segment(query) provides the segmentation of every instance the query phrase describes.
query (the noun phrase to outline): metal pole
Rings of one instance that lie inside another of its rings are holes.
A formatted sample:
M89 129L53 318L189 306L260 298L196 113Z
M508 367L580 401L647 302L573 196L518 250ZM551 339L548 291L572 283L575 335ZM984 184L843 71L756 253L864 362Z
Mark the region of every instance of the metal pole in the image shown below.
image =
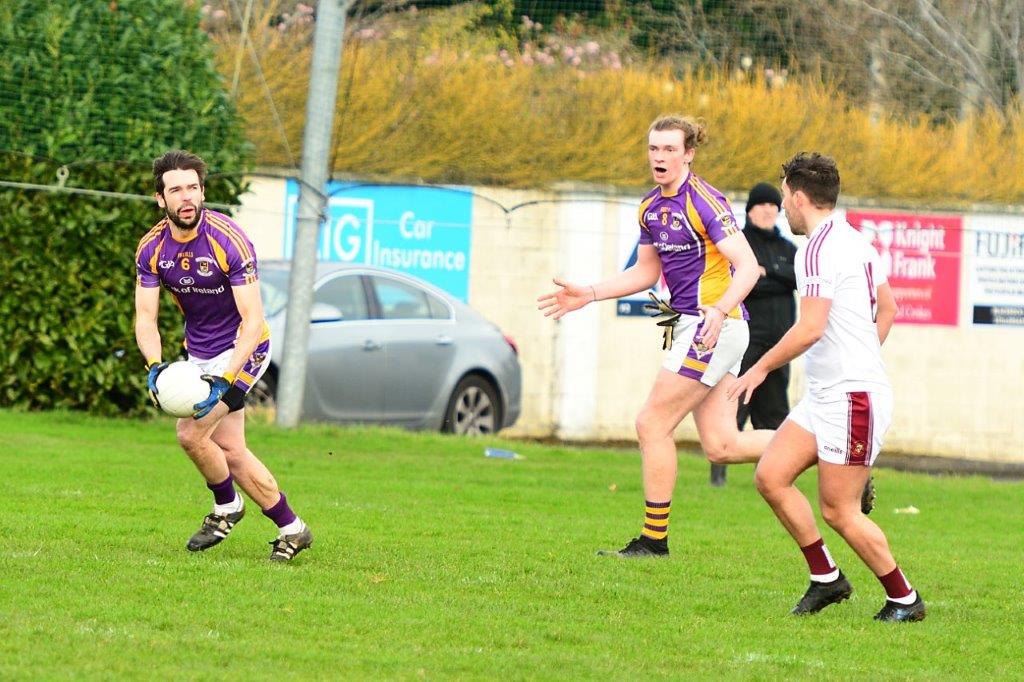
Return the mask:
M287 428L296 426L301 415L306 374L309 331L315 276L317 237L326 203L325 188L330 175L329 163L346 13L351 0L322 0L318 3L303 143L298 219L292 259L287 316L280 379L277 389L276 425Z

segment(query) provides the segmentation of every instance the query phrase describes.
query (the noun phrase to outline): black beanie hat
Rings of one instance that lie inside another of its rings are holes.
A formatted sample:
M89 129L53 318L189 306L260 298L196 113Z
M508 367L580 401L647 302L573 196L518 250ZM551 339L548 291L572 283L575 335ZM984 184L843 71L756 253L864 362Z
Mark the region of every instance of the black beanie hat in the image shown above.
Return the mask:
M764 203L770 203L776 205L781 211L781 204L782 198L780 192L771 183L763 182L754 186L750 191L746 205L746 212L749 212L753 206Z

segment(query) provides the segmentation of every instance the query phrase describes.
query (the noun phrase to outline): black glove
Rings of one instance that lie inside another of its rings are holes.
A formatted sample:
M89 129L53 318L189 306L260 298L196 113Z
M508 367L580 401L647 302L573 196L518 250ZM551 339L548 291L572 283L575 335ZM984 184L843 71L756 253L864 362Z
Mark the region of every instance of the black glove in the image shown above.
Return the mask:
M193 418L198 420L207 415L229 390L231 385L226 378L219 376L204 374L201 378L211 384L211 390L208 398L194 405L194 409Z
M674 327L682 315L679 312L673 309L664 301L655 296L653 292L648 292L649 296L654 303L644 303L643 309L659 320L656 325L663 327L663 349L668 351L672 347Z
M156 407L160 409L160 405L157 396L158 391L156 385L157 378L161 371L169 366L169 362L163 362L155 361L148 366L147 386L151 400Z

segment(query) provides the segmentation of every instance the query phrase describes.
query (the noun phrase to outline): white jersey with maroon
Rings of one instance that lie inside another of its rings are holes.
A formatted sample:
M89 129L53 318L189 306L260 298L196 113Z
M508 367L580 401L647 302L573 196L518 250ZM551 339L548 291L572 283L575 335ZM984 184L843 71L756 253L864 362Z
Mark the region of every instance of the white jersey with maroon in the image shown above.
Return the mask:
M809 392L820 400L841 399L849 392L892 390L882 361L877 326L877 288L887 281L877 252L864 235L856 230L838 213L831 213L813 232L807 242L799 247L795 257L795 267L798 291L801 297L829 298L832 302L824 335L806 352L806 370Z

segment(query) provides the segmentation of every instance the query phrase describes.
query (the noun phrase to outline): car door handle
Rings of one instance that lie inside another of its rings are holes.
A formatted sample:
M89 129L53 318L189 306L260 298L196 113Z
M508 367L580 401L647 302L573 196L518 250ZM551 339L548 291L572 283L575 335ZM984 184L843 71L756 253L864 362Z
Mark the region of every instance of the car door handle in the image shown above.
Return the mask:
M363 350L368 351L372 351L381 349L384 345L380 342L372 339L368 339L364 341Z
M439 335L436 339L436 345L444 346L451 345L454 343L453 337L446 335Z

